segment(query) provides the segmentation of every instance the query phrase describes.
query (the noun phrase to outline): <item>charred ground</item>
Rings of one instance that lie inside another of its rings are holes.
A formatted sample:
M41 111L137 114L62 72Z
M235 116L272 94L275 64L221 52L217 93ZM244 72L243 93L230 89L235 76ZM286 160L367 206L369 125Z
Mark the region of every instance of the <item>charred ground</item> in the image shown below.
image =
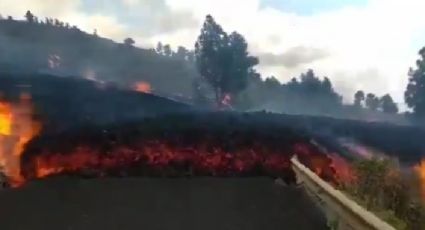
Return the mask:
M43 124L44 132L58 131L85 124L100 124L117 123L148 116L154 116L167 113L183 112L191 109L188 105L150 94L133 91L128 88L123 88L118 86L71 76L65 77L59 77L46 74L28 74L5 72L0 72L0 99L6 101L17 102L22 95L29 95L35 108L34 114L36 119L39 119Z

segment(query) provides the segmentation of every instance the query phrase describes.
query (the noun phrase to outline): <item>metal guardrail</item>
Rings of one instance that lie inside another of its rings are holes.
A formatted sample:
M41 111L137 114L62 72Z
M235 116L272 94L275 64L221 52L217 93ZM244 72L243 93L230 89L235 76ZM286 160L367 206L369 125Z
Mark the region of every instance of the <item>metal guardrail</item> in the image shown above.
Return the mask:
M378 218L372 213L368 211L346 196L340 191L334 188L301 163L298 160L296 156L291 159L292 166L297 176L297 180L302 183L305 187L317 200L319 204L324 210L329 222L332 223L332 229L345 230L396 230L392 226Z

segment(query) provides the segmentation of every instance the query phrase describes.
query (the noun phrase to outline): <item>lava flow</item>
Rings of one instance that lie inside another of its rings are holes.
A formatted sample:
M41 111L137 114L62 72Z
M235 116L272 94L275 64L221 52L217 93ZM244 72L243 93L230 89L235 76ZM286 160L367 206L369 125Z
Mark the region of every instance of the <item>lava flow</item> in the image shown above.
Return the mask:
M249 141L236 141L238 145L229 147L230 144L225 142L219 143L222 139L216 140L201 138L201 142L186 140L183 133L176 142L171 138L165 139L133 138L129 141L94 140L90 137L75 137L67 136L62 140L57 141L49 138L48 146L30 147L24 155L22 161L22 175L28 180L63 174L70 175L98 177L107 176L165 176L169 177L190 176L263 176L280 177L289 182L295 182L295 176L290 164L290 158L295 154L299 155L302 162L308 167L313 169L320 176L330 181L334 181L335 170L330 165L331 161L327 156L316 151L313 146L303 143L297 143L281 148L274 146L269 146L259 140ZM71 143L77 139L78 144ZM126 133L124 138L129 137Z
M17 185L23 182L23 179L20 174L20 159L26 143L39 133L41 125L32 119L33 115L31 97L26 94L22 94L19 103L0 102L0 165L4 174L10 178L11 185Z

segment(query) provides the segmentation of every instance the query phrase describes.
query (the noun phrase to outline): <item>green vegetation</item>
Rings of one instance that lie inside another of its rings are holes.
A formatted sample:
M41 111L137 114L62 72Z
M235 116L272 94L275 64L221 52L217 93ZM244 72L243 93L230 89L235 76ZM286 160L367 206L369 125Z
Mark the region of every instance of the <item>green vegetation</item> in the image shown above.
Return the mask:
M237 32L233 32L229 35L225 32L219 24L217 24L212 16L208 15L205 20L204 24L195 46L196 64L201 75L212 88L215 96L216 104L220 105L225 96L234 96L238 94L246 88L249 74L253 72L253 67L259 63L258 58L249 55L248 50L248 45L244 37Z
M421 119L425 119L425 86L424 88L425 82L425 47L419 51L420 58L416 62L416 69L411 68L409 72L409 82L406 89L405 94L405 100L409 108L413 109L413 115L417 118Z
M416 230L425 229L425 208L422 202L413 189L415 186L411 185L407 179L406 175L403 175L401 171L394 162L386 159L359 160L353 164L356 175L356 183L344 186L343 190L358 203L374 213L382 219L392 225L397 229L404 230Z

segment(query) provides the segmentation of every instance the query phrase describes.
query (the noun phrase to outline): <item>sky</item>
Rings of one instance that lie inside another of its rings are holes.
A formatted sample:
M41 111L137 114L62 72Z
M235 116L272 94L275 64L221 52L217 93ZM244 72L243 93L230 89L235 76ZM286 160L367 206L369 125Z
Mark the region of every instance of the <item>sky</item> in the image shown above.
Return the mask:
M95 28L98 34L120 42L127 37L132 37L140 47L155 47L158 41L171 44L175 48L180 45L192 49L205 16L210 13L227 32L237 31L244 35L249 44L249 51L260 58L260 65L256 68L265 77L274 76L284 83L311 68L320 76L329 76L337 91L344 96L344 102L352 102L354 91L361 90L381 96L386 93L390 93L401 108L405 108L403 96L408 79L408 69L414 66L418 52L425 44L425 0L232 0L55 0L0 0L0 15L11 15L15 18L22 18L28 8L39 17L56 17L91 33Z

